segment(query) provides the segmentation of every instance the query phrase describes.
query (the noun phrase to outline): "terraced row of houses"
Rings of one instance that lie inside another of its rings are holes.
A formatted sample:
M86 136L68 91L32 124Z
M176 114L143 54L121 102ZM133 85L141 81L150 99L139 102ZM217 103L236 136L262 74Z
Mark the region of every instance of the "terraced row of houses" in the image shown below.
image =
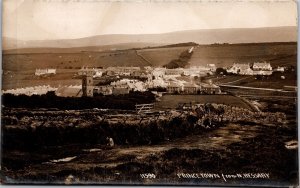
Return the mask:
M93 78L100 77L105 74L105 75L110 76L120 76L137 77L141 77L146 78L150 75L156 77L181 76L179 75L192 76L199 76L200 74L205 75L208 73L211 74L215 72L216 68L215 64L208 64L205 66L194 66L186 68L166 69L168 68L160 67L155 68L149 67L151 66L140 68L142 67L108 67L105 69L83 67L78 71L78 75L85 75L87 71L88 72L93 72Z
M167 93L174 94L221 94L221 92L220 87L214 84L210 83L201 83L197 84L193 83L185 83L181 84L172 82L169 82L168 86L166 87L167 91Z
M271 75L273 72L274 71L272 67L269 62L263 61L265 62L254 62L253 64L247 63L235 63L230 67L227 69L227 73L237 74L242 75ZM282 67L278 67L276 70L284 71Z

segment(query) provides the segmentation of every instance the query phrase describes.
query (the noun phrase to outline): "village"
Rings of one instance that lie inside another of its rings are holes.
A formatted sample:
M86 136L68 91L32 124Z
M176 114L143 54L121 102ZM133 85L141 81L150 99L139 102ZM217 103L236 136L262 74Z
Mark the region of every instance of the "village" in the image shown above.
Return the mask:
M86 96L91 97L95 95L114 95L127 94L131 91L138 91L142 92L147 91L159 91L168 94L222 94L220 87L210 79L205 79L206 77L217 76L235 75L248 76L254 76L258 75L263 76L270 76L274 72L284 73L286 67L272 67L269 62L263 61L262 62L244 63L233 63L232 66L226 67L218 67L214 64L208 64L204 66L191 66L184 68L169 69L164 67L153 67L149 66L143 67L109 67L105 68L83 67L73 76L76 78L82 80L82 85L64 85L55 88L48 85L35 86L23 88L16 88L3 91L3 93L9 93L17 95L23 94L28 95L38 95L45 94L49 91L55 91L57 96L68 97L77 97ZM35 73L34 73L37 78L51 77L57 73L57 69L51 68L47 68L45 69L36 69ZM280 79L284 79L283 75Z

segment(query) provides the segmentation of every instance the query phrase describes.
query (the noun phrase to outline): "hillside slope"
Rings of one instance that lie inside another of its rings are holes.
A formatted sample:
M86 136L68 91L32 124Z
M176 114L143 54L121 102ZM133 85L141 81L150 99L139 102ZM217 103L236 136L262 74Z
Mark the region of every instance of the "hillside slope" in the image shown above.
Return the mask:
M162 66L179 57L180 53L190 48L186 46L181 47L159 48L136 50L126 50L116 51L94 52L68 53L49 53L15 54L3 54L3 69L11 71L24 71L29 70L33 71L37 68L47 68L51 67L61 69L78 69L83 66L97 67L120 66ZM216 64L217 67L229 66L236 62L249 62L265 60L270 61L273 67L274 66L289 64L296 65L297 59L297 43L264 43L260 44L246 44L224 45L201 45L196 47L189 64L193 66L210 64L211 63ZM144 59L140 57L141 55Z
M3 37L3 49L30 48L68 48L92 46L97 46L110 45L124 43L134 43L171 44L189 42L194 42L200 44L225 43L250 43L273 42L293 42L297 41L297 27L271 27L269 28L244 28L222 29L214 29L192 30L174 32L159 34L139 34L133 35L124 34L102 35L95 36L77 39L46 40L24 41Z

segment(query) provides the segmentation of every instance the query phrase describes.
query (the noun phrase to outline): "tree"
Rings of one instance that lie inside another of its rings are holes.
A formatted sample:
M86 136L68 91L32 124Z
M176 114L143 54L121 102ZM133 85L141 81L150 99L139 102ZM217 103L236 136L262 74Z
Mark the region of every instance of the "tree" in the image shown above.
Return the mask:
M220 68L220 67L216 69L216 74L221 75L226 75L227 74L227 70L223 68Z

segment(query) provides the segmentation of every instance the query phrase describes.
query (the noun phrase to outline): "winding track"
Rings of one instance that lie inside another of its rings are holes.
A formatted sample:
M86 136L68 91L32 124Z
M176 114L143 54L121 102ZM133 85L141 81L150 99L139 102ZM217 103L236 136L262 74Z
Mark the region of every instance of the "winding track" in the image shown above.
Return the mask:
M141 59L149 64L149 66L152 66L152 63L139 53L138 50L135 50L136 55L141 58Z

